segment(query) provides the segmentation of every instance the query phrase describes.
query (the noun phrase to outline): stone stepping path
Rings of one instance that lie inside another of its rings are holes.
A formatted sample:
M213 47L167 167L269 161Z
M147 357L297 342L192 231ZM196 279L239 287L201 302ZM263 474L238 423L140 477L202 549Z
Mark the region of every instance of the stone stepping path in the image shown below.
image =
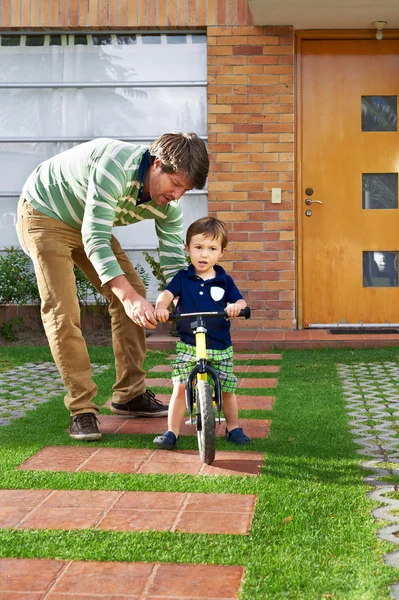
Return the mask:
M48 362L42 363L26 363L25 365L16 367L0 374L0 425L9 425L12 420L24 416L27 411L34 410L39 404L46 403L54 397L65 393L65 388L54 363ZM99 374L108 369L109 365L92 364L92 370L94 375Z
M279 373L280 367L276 365L268 365L264 366L258 365L259 366L249 365L234 365L234 372L245 372L250 373L248 372L275 373ZM148 373L156 372L167 373L172 371L172 365L157 365L150 369Z
M237 395L237 400L239 409L244 410L253 410L257 409L266 410L272 410L275 398L274 396L261 396ZM169 405L171 394L161 394L157 393L156 396L164 405ZM104 407L111 408L111 399L105 403Z
M245 568L238 566L210 565L181 565L177 564L79 561L69 561L45 559L18 559L0 558L0 600L109 600L113 598L117 600L237 600ZM187 596L187 590L193 590L194 596Z
M395 362L385 362L383 363L369 363L337 364L337 370L351 419L349 423L355 436L355 443L361 446L356 452L366 457L361 466L374 473L365 477L364 482L377 488L368 494L370 498L383 504L383 506L373 509L372 513L375 519L380 519L391 524L383 526L376 534L380 538L399 545L399 519L398 515L399 501L393 497L397 492L396 487L384 481L384 476L399 474L399 409L399 365ZM387 565L399 567L399 549L387 554L383 559ZM399 584L394 584L391 588L391 597L399 600Z
M252 495L184 493L173 492L134 492L78 490L17 490L0 490L0 528L11 527L17 529L62 529L66 530L89 529L120 531L176 531L188 533L228 534L248 534L252 523L256 497Z
M167 417L149 418L127 418L123 416L115 415L101 415L99 417L99 422L98 426L101 433L106 434L163 434L167 429ZM266 438L272 421L263 419L239 419L239 422L249 437L258 438ZM189 424L183 423L181 427L180 434L182 436L192 435L196 436L196 427ZM217 421L216 428L216 435L220 437L225 435L226 424L222 421L219 425Z
M273 388L277 386L278 380L277 378L265 378L261 379L255 378L237 378L237 388L240 389L265 388ZM172 383L170 378L146 378L145 383L146 387L149 388L167 387L172 389Z
M20 465L19 470L63 471L69 472L138 473L144 474L155 473L202 475L241 475L254 476L260 474L263 461L263 454L255 452L241 452L217 451L215 460L212 465L205 465L200 460L198 450L179 450L171 451L155 449L99 448L91 447L65 447L51 446L43 449ZM1 505L1 490L0 492L0 507Z
M70 490L0 490L0 527L22 530L76 530L87 529L107 531L135 532L152 530L194 534L249 535L256 502L256 495L212 493ZM237 566L148 563L123 563L34 559L6 559L0 559L0 600L92 600L110 598L117 600L232 600L238 598L245 567ZM20 470L138 474L185 474L197 476L259 476L264 457L262 452L217 451L213 465L202 465L197 450L176 450L172 452L155 449L107 448L91 445L44 448L19 466ZM54 364L37 365L32 363L5 375L8 381L0 380L0 421L1 425L2 389L7 386L8 404L14 390L21 399L20 383L25 378L25 389L36 389L48 399L65 391ZM159 434L167 430L167 419L128 418L117 415L100 415L100 431L105 434ZM274 396L238 395L240 410L273 409ZM251 438L266 438L272 421L263 419L240 419L240 424ZM276 387L278 380L270 377L252 378L240 377L237 383L238 389L254 390ZM235 365L236 373L278 374L279 365ZM236 354L235 360L281 360L281 354ZM171 388L171 379L148 377L145 386ZM180 435L197 435L194 427L184 424ZM170 374L169 365L158 365L151 372ZM226 427L224 422L217 424L217 436L224 436ZM169 404L170 394L157 394L161 401ZM93 373L98 373L109 367L93 365ZM23 416L23 411L18 404L15 409L21 413L11 417ZM35 407L35 401L30 396L27 400ZM86 584L90 580L90 593Z

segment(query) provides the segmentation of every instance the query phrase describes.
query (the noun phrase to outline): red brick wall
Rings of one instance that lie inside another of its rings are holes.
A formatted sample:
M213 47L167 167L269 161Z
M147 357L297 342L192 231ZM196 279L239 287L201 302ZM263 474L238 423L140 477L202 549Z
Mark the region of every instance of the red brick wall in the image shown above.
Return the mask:
M230 243L224 266L231 272L254 311L251 321L236 321L235 327L292 329L295 317L294 302L295 278L294 251L294 156L293 35L290 27L252 27L250 12L246 0L0 0L0 30L58 29L127 29L208 28L208 123L211 166L209 181L209 211L227 221L230 232ZM282 188L282 204L271 204L271 187Z
M224 266L231 272L254 312L250 322L235 322L235 327L292 328L294 316L294 223L293 200L294 179L293 152L293 34L291 28L237 26L233 27L208 27L208 101L209 147L212 167L209 179L209 211L229 223L231 241ZM271 204L271 187L282 188L282 204Z

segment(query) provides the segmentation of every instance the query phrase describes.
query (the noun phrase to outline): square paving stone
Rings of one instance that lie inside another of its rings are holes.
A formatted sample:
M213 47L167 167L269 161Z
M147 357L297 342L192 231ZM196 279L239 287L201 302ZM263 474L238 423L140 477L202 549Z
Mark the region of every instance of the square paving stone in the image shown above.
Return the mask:
M147 600L237 600L245 568L238 566L142 563L79 561L65 561L46 559L7 559L0 559L0 600L41 600L46 595L46 600L100 600L107 598L115 600L140 600L144 591ZM52 590L46 594L50 586Z
M177 565L161 564L156 572L153 582L150 586L148 592L148 599L158 600L162 597L168 600L181 597L185 599L189 589L191 597L197 599L211 600L219 598L225 600L233 600L237 598L239 589L244 571L243 567L233 567L221 565Z
M272 388L277 387L278 379L274 378L264 378L260 379L256 378L237 378L237 388ZM147 388L151 388L165 387L172 388L172 383L170 378L154 378L150 379L148 378L144 381Z
M124 473L137 472L143 474L156 473L171 474L184 473L194 475L200 474L215 475L260 475L263 459L263 454L258 452L240 451L217 451L214 463L210 466L202 464L197 450L178 450L170 451L154 449L93 448L71 447L65 447L66 462L60 462L60 452L64 454L64 449L57 446L44 448L21 464L18 469L25 470L66 471L82 471ZM22 501L10 506L25 506L23 499L23 494L32 494L32 499L26 501L26 506L34 506L42 500L41 495L35 505L34 494L49 494L49 492L36 490L24 491L0 491L0 507L2 503L2 494L6 494L3 506L8 506L9 493L21 494ZM54 492L55 498L59 498L62 491ZM115 452L115 459L111 458Z
M57 560L35 559L16 559L2 558L0 561L0 589L3 594L7 594L3 597L8 600L8 594L15 593L26 594L18 597L24 600L30 598L26 593L31 593L33 598L37 598L41 599L43 595L54 581L66 564L64 561ZM38 597L34 593L39 593Z

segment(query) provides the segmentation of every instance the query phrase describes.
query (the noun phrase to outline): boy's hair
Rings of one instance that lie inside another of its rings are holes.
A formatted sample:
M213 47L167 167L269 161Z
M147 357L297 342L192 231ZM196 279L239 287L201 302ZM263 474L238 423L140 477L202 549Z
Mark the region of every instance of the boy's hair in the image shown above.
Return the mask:
M200 189L204 188L208 174L209 168L209 159L206 146L203 140L194 133L165 133L152 143L149 149L149 153L153 160L157 157L161 159L162 163L162 170L166 173L173 173L182 172L186 174L193 188Z
M228 245L228 233L227 228L224 222L214 217L207 216L193 222L189 227L186 234L186 245L189 246L193 236L201 234L212 238L210 239L220 239L222 250Z

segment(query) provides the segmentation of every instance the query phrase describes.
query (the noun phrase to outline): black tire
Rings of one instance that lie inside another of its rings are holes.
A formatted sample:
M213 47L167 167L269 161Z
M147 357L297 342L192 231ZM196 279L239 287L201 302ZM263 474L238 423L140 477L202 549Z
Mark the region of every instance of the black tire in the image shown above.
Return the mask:
M211 387L207 381L198 381L196 385L196 394L197 412L201 418L197 419L197 433L198 443L201 461L206 464L210 464L215 460L216 444L216 426L212 398L212 392Z

